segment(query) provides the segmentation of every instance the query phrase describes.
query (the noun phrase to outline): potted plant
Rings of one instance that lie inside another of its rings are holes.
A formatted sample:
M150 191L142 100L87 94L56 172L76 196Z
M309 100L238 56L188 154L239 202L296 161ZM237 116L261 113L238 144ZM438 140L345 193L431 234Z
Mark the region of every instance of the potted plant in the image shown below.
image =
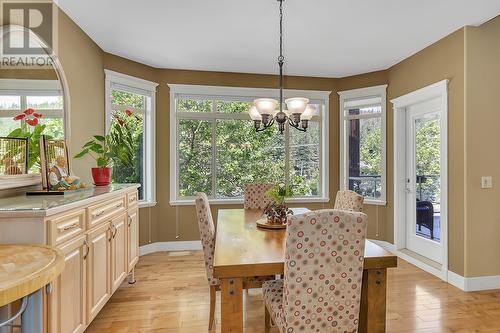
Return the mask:
M265 209L263 213L267 215L268 223L275 224L285 224L287 221L287 216L294 214L285 204L285 199L292 196L292 192L291 189L283 184L279 184L271 188L266 192L266 196L273 200Z
M132 131L130 122L137 120L129 109L122 112L116 112L113 116L113 120L108 134L104 136L95 134L92 140L84 144L81 151L73 158L81 158L89 154L96 162L96 166L91 169L93 179L96 186L105 186L109 185L112 171L112 165L113 159L119 159L123 165L128 166L132 165L133 153L133 142Z

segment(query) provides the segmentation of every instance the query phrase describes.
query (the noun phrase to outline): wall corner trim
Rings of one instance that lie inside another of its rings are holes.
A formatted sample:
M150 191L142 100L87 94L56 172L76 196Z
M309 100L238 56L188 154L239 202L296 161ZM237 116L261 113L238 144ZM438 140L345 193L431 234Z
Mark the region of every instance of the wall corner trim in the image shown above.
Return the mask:
M195 241L179 241L163 242L159 242L151 243L146 245L140 246L140 256L148 254L157 252L170 251L179 251L202 250L201 242L199 240Z

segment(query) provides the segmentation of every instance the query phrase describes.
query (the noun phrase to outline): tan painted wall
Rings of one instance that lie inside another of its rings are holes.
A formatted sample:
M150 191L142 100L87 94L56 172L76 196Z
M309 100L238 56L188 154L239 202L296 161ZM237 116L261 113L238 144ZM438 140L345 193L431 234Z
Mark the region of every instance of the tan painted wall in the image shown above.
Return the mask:
M464 158L464 29L460 29L411 57L388 69L389 84L388 91L388 100L395 98L444 79L449 79L448 105L448 194L449 230L448 234L449 270L461 275L464 274ZM391 176L388 185L391 189L389 197L392 204L393 144L393 131L388 129L388 172ZM392 206L391 211L388 215L387 240L392 241L394 237ZM392 104L388 116L388 128L393 129Z
M466 98L465 136L466 146L466 197L466 232L465 243L467 255L465 261L465 275L469 277L481 276L500 275L500 260L498 260L500 251L500 215L497 209L500 199L500 152L499 148L500 138L500 108L498 103L500 94L500 15L494 19L477 28L471 27L466 27L466 75L467 79ZM481 189L481 176L493 176L493 189Z
M103 52L67 15L59 9L59 45L57 53L60 60L69 86L70 102L70 154L74 155L93 134L102 134L104 130L104 87ZM96 163L89 156L76 161L72 160L71 167L75 174L86 180L91 180L90 169Z

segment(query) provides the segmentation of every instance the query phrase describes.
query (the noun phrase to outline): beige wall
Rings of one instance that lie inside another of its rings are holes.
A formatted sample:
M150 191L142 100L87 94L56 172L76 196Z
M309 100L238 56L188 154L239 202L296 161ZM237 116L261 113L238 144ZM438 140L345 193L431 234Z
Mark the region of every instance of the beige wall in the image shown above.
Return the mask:
M449 270L461 275L464 274L464 126L464 29L460 29L409 58L390 68L388 72L389 81L388 94L388 100L395 98L428 85L449 78L448 103L448 179L448 226L449 230L448 234ZM389 197L392 204L393 172L393 130L388 130L388 170L389 177L388 185L391 189ZM394 240L392 205L389 206L392 210L388 213L387 240L390 241ZM392 105L388 114L388 129L393 129Z
M466 223L465 249L467 254L465 260L465 275L470 277L481 276L500 275L500 217L496 206L500 201L500 108L498 103L500 94L500 15L498 17L477 28L467 27L465 31L466 39L466 99L465 134L466 150L465 167L466 173L465 196L466 204L465 209ZM493 176L493 189L481 189L481 176Z
M59 14L59 37L57 54L62 65L69 89L70 101L69 109L70 129L69 137L70 141L70 152L73 156L94 134L102 134L104 130L104 88L103 51L60 9ZM90 180L90 168L96 163L89 156L77 161L72 161L71 166L72 170L83 179Z

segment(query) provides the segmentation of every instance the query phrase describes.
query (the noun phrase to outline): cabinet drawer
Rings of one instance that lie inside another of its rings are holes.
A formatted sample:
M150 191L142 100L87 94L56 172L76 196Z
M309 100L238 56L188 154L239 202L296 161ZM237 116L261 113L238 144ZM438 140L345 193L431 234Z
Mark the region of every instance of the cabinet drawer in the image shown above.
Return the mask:
M127 194L127 201L128 207L133 207L137 205L138 201L138 193L139 192L135 191Z
M82 210L71 211L55 217L50 219L48 222L49 237L49 244L54 245L58 245L78 235L83 233L85 230L85 209L80 209Z
M108 220L115 215L125 212L126 208L126 196L121 196L114 199L109 200L97 205L91 206L88 209L88 221L87 228L90 229L99 224Z

